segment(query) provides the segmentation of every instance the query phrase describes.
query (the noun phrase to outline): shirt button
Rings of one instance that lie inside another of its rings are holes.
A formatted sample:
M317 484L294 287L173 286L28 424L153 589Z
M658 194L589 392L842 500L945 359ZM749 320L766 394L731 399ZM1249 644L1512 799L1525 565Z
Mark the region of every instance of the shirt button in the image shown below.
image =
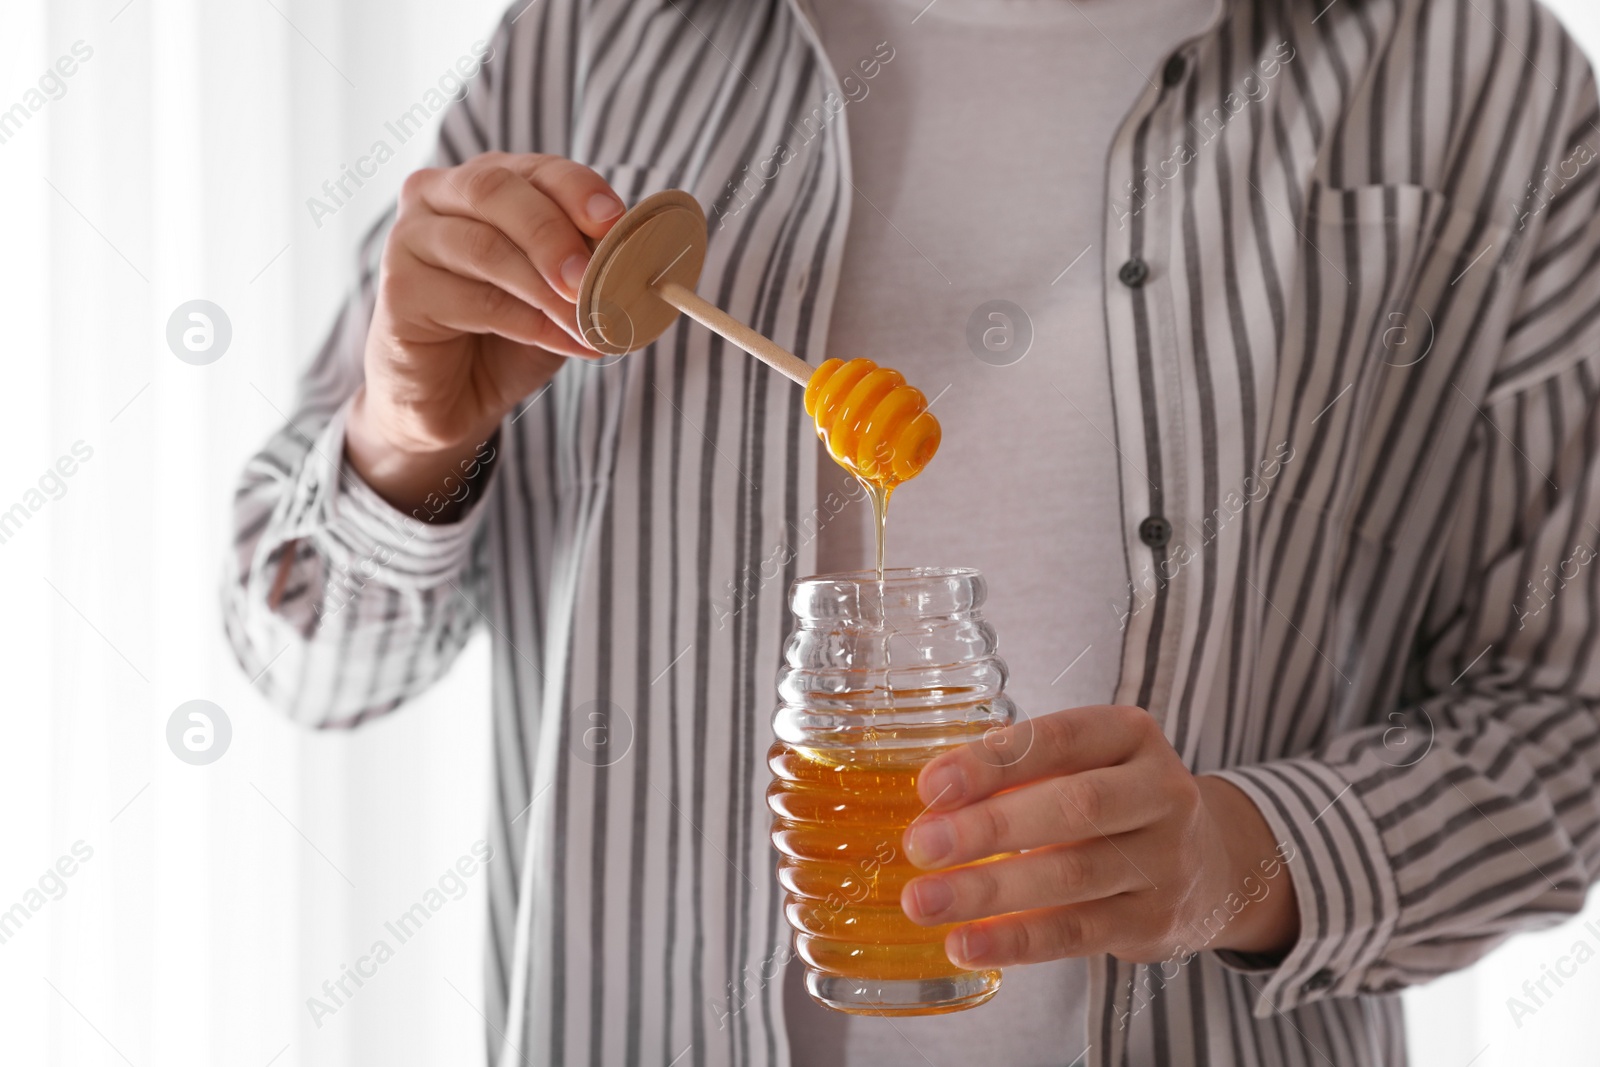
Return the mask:
M1304 988L1307 992L1318 992L1330 988L1335 982L1335 976L1328 969L1321 969L1313 974L1305 983Z
M1162 77L1164 85L1169 88L1178 86L1183 80L1187 72L1187 61L1182 54L1174 54L1168 60L1163 70Z
M1119 279L1125 285L1131 288L1140 288L1149 277L1149 268L1146 262L1140 258L1134 257L1125 262L1119 270Z
M1159 516L1151 516L1146 518L1140 523L1138 531L1141 541L1150 548L1162 548L1169 543L1172 532L1172 527L1169 521Z

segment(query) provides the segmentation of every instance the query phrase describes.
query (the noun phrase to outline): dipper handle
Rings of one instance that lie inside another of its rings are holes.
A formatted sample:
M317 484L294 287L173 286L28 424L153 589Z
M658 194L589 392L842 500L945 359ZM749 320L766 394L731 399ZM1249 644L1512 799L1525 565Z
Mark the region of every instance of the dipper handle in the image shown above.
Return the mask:
M815 368L699 296L689 288L667 279L654 286L654 291L667 303L803 387L808 384Z

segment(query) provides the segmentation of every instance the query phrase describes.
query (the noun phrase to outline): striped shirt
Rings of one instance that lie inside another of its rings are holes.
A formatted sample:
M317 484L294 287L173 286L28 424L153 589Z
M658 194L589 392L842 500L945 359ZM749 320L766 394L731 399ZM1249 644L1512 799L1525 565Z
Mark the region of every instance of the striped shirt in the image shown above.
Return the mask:
M1281 843L1300 903L1300 938L1282 961L1204 951L1184 965L1089 960L1091 1064L1399 1064L1406 1058L1398 989L1469 964L1509 934L1575 914L1600 866L1600 567L1591 566L1600 534L1600 124L1593 74L1554 18L1529 0L1217 0L1212 23L1151 75L1109 149L1104 241L1084 264L1102 270L1128 590L1117 700L1150 709L1193 771L1222 773L1252 797ZM305 380L294 419L247 467L239 493L225 618L243 668L298 722L351 728L431 684L480 624L493 640L495 762L486 1030L496 1064L786 1063L782 989L768 977L788 951L763 803L774 672L788 625L785 590L812 567L818 512L814 444L792 384L683 320L643 353L601 366L569 366L502 425L490 474L462 522L434 527L394 512L340 463L345 402L357 387L384 226L367 240L351 297ZM629 201L662 187L690 189L712 221L700 293L806 359L821 360L854 195L840 87L797 0L546 0L505 16L488 67L443 123L441 163L492 150L559 153L592 165Z

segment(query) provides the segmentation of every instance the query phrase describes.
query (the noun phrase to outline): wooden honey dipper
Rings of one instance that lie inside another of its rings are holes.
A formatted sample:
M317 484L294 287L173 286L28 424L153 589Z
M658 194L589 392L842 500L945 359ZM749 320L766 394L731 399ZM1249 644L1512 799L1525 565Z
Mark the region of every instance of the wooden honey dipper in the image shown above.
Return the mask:
M805 388L805 405L831 455L854 474L887 490L919 474L938 448L942 431L924 396L898 372L861 357L847 362L832 358L814 367L694 293L708 244L705 217L697 201L685 191L667 190L647 197L625 213L596 245L581 284L577 303L579 324L587 341L600 352L615 355L636 351L656 340L682 312Z

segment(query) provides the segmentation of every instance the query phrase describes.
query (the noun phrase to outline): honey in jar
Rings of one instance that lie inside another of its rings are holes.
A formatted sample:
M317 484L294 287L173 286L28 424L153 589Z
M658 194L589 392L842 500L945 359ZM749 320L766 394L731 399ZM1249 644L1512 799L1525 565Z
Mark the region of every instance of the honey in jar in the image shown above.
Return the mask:
M917 776L931 758L1012 722L1016 711L1004 693L1005 669L995 652L995 633L980 611L986 587L976 570L890 569L880 580L874 571L803 579L793 587L791 602L797 621L780 675L775 743L768 756L775 779L768 792L779 878L810 996L831 1008L864 1015L935 1015L982 1004L999 988L999 970L969 971L950 962L943 949L948 926L919 926L903 915L900 891L919 871L904 857L903 832L925 808L917 793Z

